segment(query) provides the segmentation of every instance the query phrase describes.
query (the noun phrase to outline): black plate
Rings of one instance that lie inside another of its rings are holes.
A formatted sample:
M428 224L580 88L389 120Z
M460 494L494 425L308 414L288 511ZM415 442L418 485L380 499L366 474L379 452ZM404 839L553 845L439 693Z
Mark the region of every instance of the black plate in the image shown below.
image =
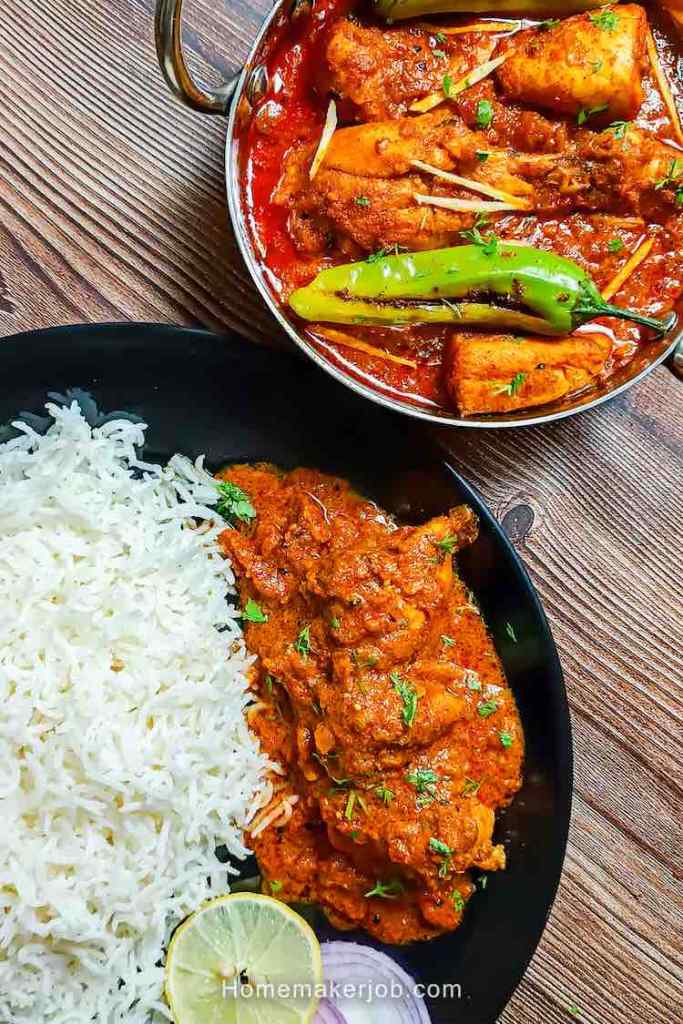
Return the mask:
M473 897L460 930L427 944L388 949L421 983L461 985L461 998L428 1000L435 1023L493 1024L520 980L544 928L561 873L570 816L572 777L572 754L570 724L560 663L544 612L518 556L476 492L439 455L427 437L411 424L363 401L304 362L204 332L149 325L70 326L0 340L0 425L22 410L39 412L49 392L78 387L92 392L102 410L124 409L139 414L149 423L147 457L166 460L175 450L193 456L203 452L214 468L229 461L266 459L290 468L304 463L350 478L358 488L407 522L419 522L463 501L475 508L482 524L478 541L459 557L460 570L480 602L519 705L527 740L525 785L510 808L499 817L498 834L508 850L509 868L489 876L487 888ZM321 917L317 922L322 938L333 934ZM519 642L515 644L505 630L511 622Z

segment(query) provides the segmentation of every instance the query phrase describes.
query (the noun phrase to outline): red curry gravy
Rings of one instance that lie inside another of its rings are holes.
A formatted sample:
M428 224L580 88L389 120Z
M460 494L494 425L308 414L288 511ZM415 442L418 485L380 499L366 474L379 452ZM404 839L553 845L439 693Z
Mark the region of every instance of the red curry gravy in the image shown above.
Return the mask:
M282 15L269 44L265 59L269 75L269 89L242 121L240 147L244 205L249 230L270 288L283 307L293 289L309 282L324 267L349 260L349 255L333 248L320 255L306 255L296 248L288 229L288 208L273 202L287 154L302 142L314 143L320 138L327 102L320 85L320 69L331 24L356 8L366 24L374 24L366 8L347 0L316 0L311 15L293 19ZM568 256L587 270L601 289L610 282L646 237L655 242L649 256L624 283L618 295L619 304L659 317L673 307L679 297L683 267L682 235L657 224L647 224L638 218L621 218L618 226L610 215L579 212L552 217L514 214L496 215L491 222L500 238L518 240ZM445 386L444 351L451 328L430 326L387 328L353 326L353 336L380 349L417 362L416 369L338 345L316 332L316 325L299 324L318 349L333 363L386 393L436 413L453 407ZM636 357L647 337L635 325L607 320L590 324L590 331L607 333L613 340L612 352L601 375L601 382ZM672 121L653 74L645 74L643 81L645 100L634 123L674 146L678 145ZM663 67L670 73L681 54L681 43L671 22L652 5L646 8ZM473 17L436 19L443 25L467 24ZM668 77L679 102L682 94L675 74ZM474 104L484 83L469 90ZM343 124L344 103L339 108Z
M256 515L222 534L221 543L238 576L248 648L258 656L251 680L258 701L248 712L249 725L276 766L270 802L251 823L249 841L257 856L266 892L288 902L316 902L339 929L362 928L388 944L428 939L457 927L481 873L505 868L505 848L494 840L495 810L508 804L521 785L524 739L517 708L484 621L455 568L453 554L476 539L478 527L473 511L463 505L418 527L398 525L376 505L355 493L346 481L304 468L285 474L268 465L234 466L218 475L246 493Z

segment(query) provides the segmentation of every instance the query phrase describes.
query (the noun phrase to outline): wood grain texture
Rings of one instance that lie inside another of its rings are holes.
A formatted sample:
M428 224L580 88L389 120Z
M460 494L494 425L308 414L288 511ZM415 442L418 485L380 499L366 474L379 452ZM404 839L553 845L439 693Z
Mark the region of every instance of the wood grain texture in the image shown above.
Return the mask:
M530 969L501 1019L504 1024L558 1024L574 1019L567 1008L576 1005L585 1024L675 1024L683 1004L682 896L683 804L683 628L681 554L683 550L683 386L661 367L641 385L603 408L545 428L497 432L466 430L441 434L462 471L482 492L517 544L544 601L563 660L572 710L576 751L576 796L565 874L550 922ZM0 334L76 321L148 320L236 329L257 342L285 343L256 294L235 249L224 202L223 163L224 123L186 111L169 96L155 65L151 0L2 0L0 19ZM267 5L263 0L188 0L187 46L194 69L207 82L216 81L242 61Z

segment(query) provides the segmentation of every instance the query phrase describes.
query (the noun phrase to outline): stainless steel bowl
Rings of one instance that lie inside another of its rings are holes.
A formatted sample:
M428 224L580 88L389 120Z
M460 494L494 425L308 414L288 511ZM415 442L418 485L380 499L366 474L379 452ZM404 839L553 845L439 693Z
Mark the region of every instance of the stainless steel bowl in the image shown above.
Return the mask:
M460 426L490 428L522 426L551 422L594 407L621 393L639 381L664 361L679 378L683 379L683 326L674 333L647 343L628 366L611 377L605 386L588 389L572 397L541 407L537 413L527 411L475 418L462 419L447 412L429 412L385 393L356 378L328 360L310 341L293 318L279 304L264 276L246 221L240 177L238 117L265 93L269 82L265 60L272 34L279 30L283 20L301 12L302 0L278 0L259 31L243 69L215 90L204 88L195 82L184 59L181 41L181 24L183 0L157 0L156 19L156 44L160 67L170 88L183 103L196 111L228 116L225 161L228 206L233 227L242 255L256 285L271 313L297 346L325 371L361 395L394 411L444 426Z

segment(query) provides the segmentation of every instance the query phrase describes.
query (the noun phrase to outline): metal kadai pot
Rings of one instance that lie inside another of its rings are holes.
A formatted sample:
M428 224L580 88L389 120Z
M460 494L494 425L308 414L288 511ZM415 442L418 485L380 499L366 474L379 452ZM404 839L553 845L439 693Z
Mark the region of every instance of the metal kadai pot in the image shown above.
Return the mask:
M160 66L168 85L181 102L195 111L227 117L226 162L226 182L229 213L240 250L254 282L271 313L295 344L325 371L360 394L394 411L442 425L488 428L522 426L551 422L597 406L634 385L664 361L679 378L683 379L683 327L680 323L673 333L643 345L632 361L602 385L542 407L535 414L532 410L462 419L454 413L425 410L353 375L331 361L314 346L294 317L279 304L267 281L248 227L242 184L240 180L240 146L238 113L242 117L268 90L267 54L287 19L301 13L302 0L278 0L259 31L243 68L213 91L198 84L193 78L184 59L181 41L182 0L157 0L156 19L156 45Z

